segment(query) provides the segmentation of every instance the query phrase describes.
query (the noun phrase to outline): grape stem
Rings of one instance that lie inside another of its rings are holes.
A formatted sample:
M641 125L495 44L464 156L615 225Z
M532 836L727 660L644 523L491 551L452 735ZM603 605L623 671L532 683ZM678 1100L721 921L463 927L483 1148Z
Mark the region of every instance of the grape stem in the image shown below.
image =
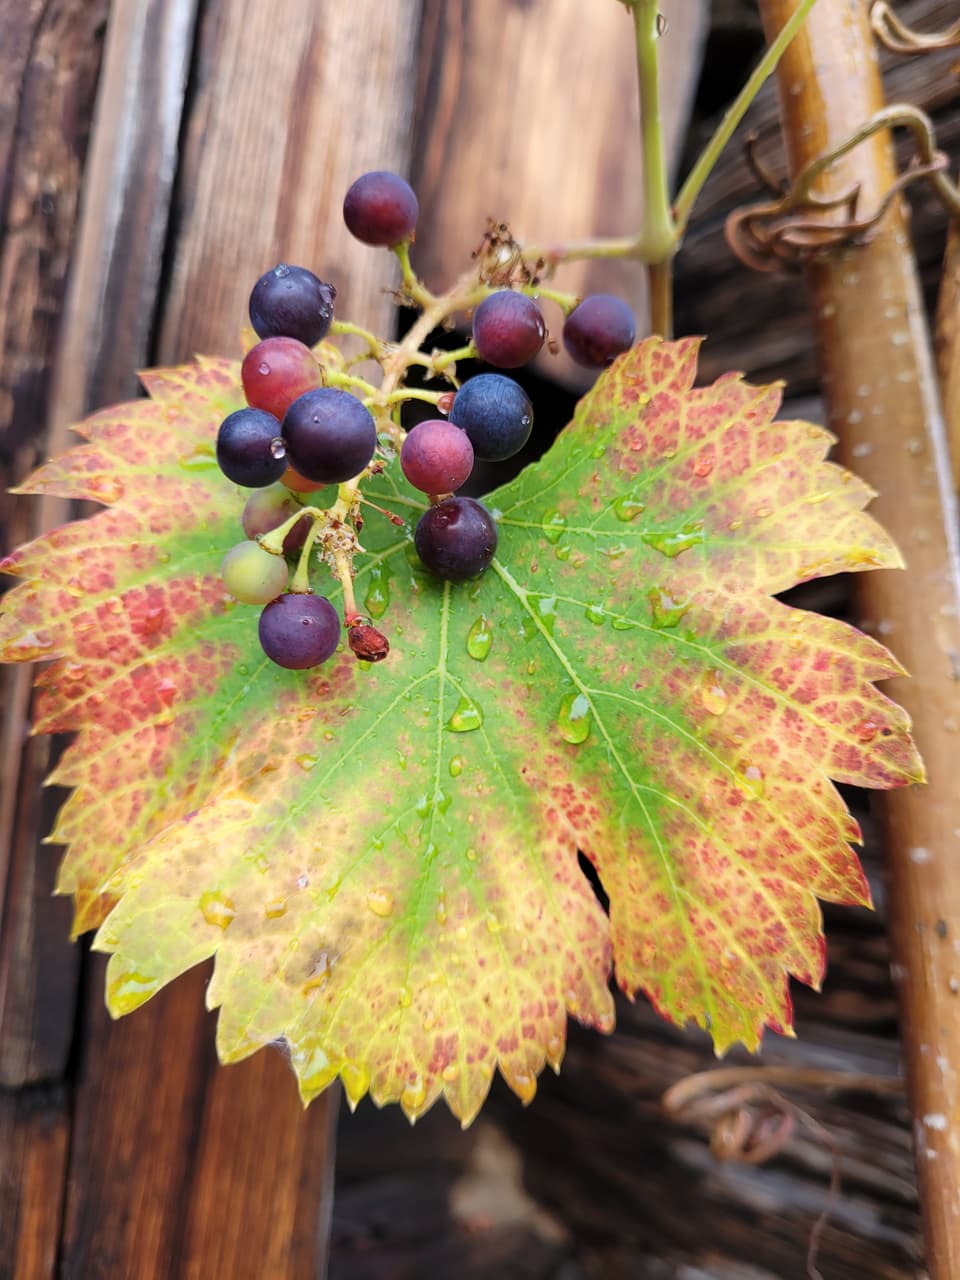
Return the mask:
M315 517L327 514L313 509L307 509L316 513L301 550L296 570L289 589L291 593L305 594L310 592L309 571L309 561L315 543L320 532L320 520Z
M335 571L341 585L343 600L345 621L349 622L351 618L355 618L358 614L354 592L353 580L352 557L343 551L336 551L333 556Z
M410 241L406 240L392 248L401 267L403 292L412 302L424 309L431 307L437 300L436 296L426 287L413 270L409 257Z

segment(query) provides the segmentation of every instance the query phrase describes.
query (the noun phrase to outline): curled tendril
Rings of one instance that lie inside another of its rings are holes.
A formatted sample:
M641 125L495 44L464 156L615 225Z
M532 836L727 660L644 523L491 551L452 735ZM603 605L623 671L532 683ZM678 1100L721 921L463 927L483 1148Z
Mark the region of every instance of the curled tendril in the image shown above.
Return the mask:
M761 271L773 271L783 266L797 269L810 259L839 246L866 242L897 196L907 186L922 179L930 183L952 216L960 218L960 190L946 175L948 157L936 147L933 127L926 114L909 104L898 104L882 109L836 147L804 168L788 191L772 201L736 211L727 218L725 236L735 255L746 265ZM822 197L813 190L814 183L838 159L883 129L905 127L913 136L916 151L905 170L897 178L876 209L866 214L859 213L860 187L856 183L838 195ZM748 161L766 187L774 185L766 171L759 167L752 143L748 143Z
M708 1129L711 1151L717 1159L749 1164L761 1164L781 1153L799 1129L804 1129L831 1152L832 1163L827 1202L810 1232L806 1269L811 1280L823 1280L815 1262L821 1237L840 1191L841 1157L833 1136L813 1116L780 1093L772 1084L868 1090L881 1093L900 1092L904 1084L899 1078L849 1074L815 1069L804 1070L785 1067L747 1067L705 1071L682 1079L663 1094L662 1105L672 1119Z
M870 10L870 20L873 31L884 46L892 52L907 55L912 55L960 47L960 19L943 31L929 34L915 31L894 14L885 0L874 0Z

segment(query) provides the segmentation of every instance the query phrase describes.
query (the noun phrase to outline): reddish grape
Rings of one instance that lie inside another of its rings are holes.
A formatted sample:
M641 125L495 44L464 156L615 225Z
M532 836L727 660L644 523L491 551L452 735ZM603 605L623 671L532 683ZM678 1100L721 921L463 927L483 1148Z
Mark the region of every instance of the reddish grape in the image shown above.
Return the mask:
M464 430L472 443L476 457L486 461L500 461L511 457L523 447L530 435L533 423L533 409L528 396L515 380L500 374L484 373L468 379L458 391L450 411L450 421Z
M287 593L268 603L261 613L259 621L259 639L266 656L282 667L298 670L314 667L326 661L336 650L340 637L340 617L330 601L323 597L305 593Z
M307 392L291 405L283 420L283 435L291 465L307 479L323 483L341 483L360 473L372 459L376 446L376 428L372 415L358 399L349 393L335 388L323 388Z
M544 321L536 302L525 295L508 289L492 293L480 303L473 316L473 338L480 358L499 368L515 368L527 363L540 351L546 336Z
M302 509L301 505L284 485L278 483L251 494L244 507L241 518L243 529L248 539L254 540L276 528ZM311 523L309 519L299 520L284 538L283 549L286 554L292 554L302 547Z
M367 245L390 247L398 244L412 236L419 212L417 197L410 186L398 175L385 171L373 171L363 175L351 185L344 200L343 215L347 228L358 239Z
M411 485L428 494L440 494L452 492L465 482L473 469L474 451L469 438L462 429L444 419L425 421L413 427L405 438L400 451L400 462L404 475Z
M281 482L286 489L298 494L307 494L315 492L325 487L323 483L312 481L303 476L289 465L281 478Z
M216 445L217 461L225 476L236 484L251 488L260 488L271 484L281 476L286 468L285 448L280 435L280 422L271 414L259 409L244 408L231 414L220 424Z
M414 542L419 558L435 574L444 580L461 581L475 577L487 568L496 552L498 537L496 526L490 513L482 504L469 497L454 497L428 509L421 518L415 531Z
M284 336L296 339L310 348L326 336L333 318L333 305L336 289L305 268L281 263L258 280L250 295L249 310L251 322L259 337Z
M304 393L322 385L322 373L320 367L307 346L292 337L268 337L250 349L243 361L240 375L249 405L266 411L281 420L291 404Z
M598 368L610 364L616 356L631 347L636 337L636 324L632 311L626 303L616 296L604 294L587 296L571 313L564 323L563 342L570 356L580 365L590 368Z

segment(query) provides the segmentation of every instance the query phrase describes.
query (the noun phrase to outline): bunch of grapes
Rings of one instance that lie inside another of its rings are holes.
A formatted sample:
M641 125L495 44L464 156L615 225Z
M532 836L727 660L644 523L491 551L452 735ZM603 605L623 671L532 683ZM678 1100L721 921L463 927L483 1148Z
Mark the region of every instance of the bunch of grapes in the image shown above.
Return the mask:
M403 432L398 416L404 388L388 392L345 372L344 362L320 360L314 350L334 328L335 287L303 267L280 264L257 280L250 297L249 316L259 341L245 356L240 373L248 406L229 415L219 427L216 451L221 471L237 485L254 490L242 511L245 540L227 552L221 568L226 589L239 601L263 606L258 633L265 655L283 667L306 670L328 660L341 642L341 617L331 601L311 590L309 572L314 548L340 579L349 644L356 656L373 662L388 656L389 642L356 609L352 590L353 556L358 550L360 483L385 466L378 454L378 426L401 444L398 461L407 481L430 500L412 538L420 560L436 577L456 583L477 577L490 565L497 548L497 527L483 503L456 493L469 479L476 459L496 462L512 457L526 444L533 426L533 406L520 384L502 373L480 373L457 385L451 362L437 364L432 376L447 378L458 390L427 395L442 414ZM499 369L515 369L537 356L548 337L544 319L536 299L537 280L525 267L518 280L479 280L469 297L454 292L435 299L411 274L408 253L419 211L415 192L396 174L374 171L359 178L347 192L342 212L349 231L365 244L393 249L404 268L404 284L416 283L415 299L445 321L454 311L473 306L472 341L463 352ZM562 340L572 358L587 367L600 368L633 343L636 331L632 312L619 298L596 294L580 302L553 294L566 311ZM338 500L325 510L309 505L309 494L328 485L339 485ZM411 349L395 381L424 356ZM371 354L385 349L369 334ZM288 557L298 562L291 582ZM343 332L365 332L344 325Z

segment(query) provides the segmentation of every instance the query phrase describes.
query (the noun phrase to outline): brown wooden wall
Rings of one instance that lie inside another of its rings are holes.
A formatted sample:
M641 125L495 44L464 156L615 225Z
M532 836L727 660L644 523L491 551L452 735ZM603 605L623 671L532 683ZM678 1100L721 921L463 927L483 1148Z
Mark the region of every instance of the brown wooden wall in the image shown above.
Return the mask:
M0 0L0 474L4 488L69 440L68 425L89 409L136 393L135 369L204 351L236 352L250 282L277 259L303 262L336 281L344 315L383 330L392 323L387 258L350 241L338 218L343 190L365 168L392 167L411 174L424 206L415 260L434 283L460 269L492 214L531 238L630 230L637 222L639 189L629 25L613 0ZM212 1019L202 1011L206 970L187 976L131 1017L113 1025L103 1009L103 960L68 942L69 904L50 897L59 851L41 842L62 796L39 786L61 744L29 737L29 673L3 671L0 843L0 1278L320 1277L332 1228L331 1277L668 1277L767 1280L804 1276L806 1239L827 1198L830 1152L801 1134L774 1165L758 1170L714 1164L701 1134L665 1122L657 1099L670 1082L711 1062L702 1041L661 1025L644 1006L625 1007L612 1040L574 1033L562 1077L546 1081L528 1112L500 1090L468 1134L438 1109L411 1131L401 1116L363 1107L339 1126L336 1203L331 1203L335 1094L302 1113L285 1063L270 1051L226 1070L215 1063ZM677 316L682 332L708 332L706 374L734 366L763 377L788 375L805 395L817 392L803 298L796 281L746 275L722 246L722 215L757 190L736 144L709 185L679 263ZM820 1250L823 1277L914 1277L922 1273L908 1118L896 1094L797 1095L829 1130L843 1157L844 1187ZM896 1075L898 1055L882 913L830 912L831 976L823 997L798 992L799 1041L770 1043L766 1060ZM680 162L708 19L711 112L756 48L750 5L665 0L669 138ZM890 91L931 109L955 161L960 154L957 68L948 56L889 64ZM0 499L0 543L6 548L67 517L62 502ZM914 221L926 280L934 280L944 218L930 200L918 200ZM643 303L641 272L596 267L567 274L570 289L611 286ZM902 12L928 28L946 23L956 0L909 0ZM837 613L849 606L842 582L809 589L803 602ZM775 101L766 90L749 118L775 154ZM882 909L879 851L871 838L866 861ZM541 371L569 384L573 372L559 360Z

